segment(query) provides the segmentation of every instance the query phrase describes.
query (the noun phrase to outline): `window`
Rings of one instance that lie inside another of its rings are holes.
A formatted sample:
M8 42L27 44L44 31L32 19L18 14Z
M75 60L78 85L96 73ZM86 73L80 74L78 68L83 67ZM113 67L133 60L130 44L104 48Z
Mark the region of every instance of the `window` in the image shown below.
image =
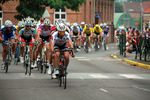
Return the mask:
M55 18L58 19L59 19L59 14L55 14Z
M2 18L2 12L0 12L0 18Z
M66 9L64 8L62 9L55 9L54 17L54 19L55 17L54 22L60 19L64 20L65 22L66 20Z
M65 19L65 14L61 14L61 18L64 19Z

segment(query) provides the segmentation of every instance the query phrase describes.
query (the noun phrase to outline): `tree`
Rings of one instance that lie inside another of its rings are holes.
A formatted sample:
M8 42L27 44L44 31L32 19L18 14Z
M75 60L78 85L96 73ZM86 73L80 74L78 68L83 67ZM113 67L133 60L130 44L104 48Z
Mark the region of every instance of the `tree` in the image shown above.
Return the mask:
M74 11L79 11L80 4L81 6L83 2L84 3L87 1L85 0L20 0L20 4L16 9L19 14L15 16L16 19L21 20L23 18L25 18L29 16L34 18L35 19L39 20L42 16L45 10L46 9L44 8L49 6L51 8L57 9L61 9L65 7ZM1 3L3 4L8 1L12 1L10 0L0 0Z
M121 3L117 2L115 2L115 13L123 13L123 7Z

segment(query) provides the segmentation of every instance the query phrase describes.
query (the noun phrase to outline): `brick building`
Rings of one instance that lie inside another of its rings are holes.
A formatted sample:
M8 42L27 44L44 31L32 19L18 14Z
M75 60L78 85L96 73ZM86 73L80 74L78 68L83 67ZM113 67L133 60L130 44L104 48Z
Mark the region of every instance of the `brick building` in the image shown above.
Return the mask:
M47 10L49 11L50 17L51 22L53 23L59 19L64 19L62 20L70 21L71 23L75 22L80 23L83 21L88 24L91 24L92 26L96 24L104 23L104 22L111 26L113 25L114 11L114 0L87 0L85 4L82 4L79 9L80 9L79 12L72 11L69 9L63 8L65 9L50 9L50 7L46 7ZM0 18L1 26L5 21L5 20L9 19L10 20L15 24L19 23L17 22L19 21L15 19L14 16L15 15L17 14L16 8L19 4L19 0L15 0L13 1L9 1L2 5L1 3L0 7L1 6L0 12L1 14ZM97 16L99 17L96 17Z

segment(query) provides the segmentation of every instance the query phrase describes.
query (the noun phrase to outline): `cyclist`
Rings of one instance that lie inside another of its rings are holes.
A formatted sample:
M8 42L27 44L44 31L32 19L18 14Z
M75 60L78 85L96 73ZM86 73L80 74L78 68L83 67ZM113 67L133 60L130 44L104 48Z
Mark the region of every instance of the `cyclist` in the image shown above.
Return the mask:
M2 29L0 31L0 41L8 41L10 39L11 42L15 42L15 35L16 34L18 34L17 30L15 26L13 26L13 24L10 20L6 20L4 25ZM1 68L4 69L5 65L5 61L7 52L7 45L4 43L2 43L3 49L2 53L3 61ZM14 55L15 51L15 44L13 44L12 48L12 52ZM14 33L12 32L15 32L15 34Z
M101 28L97 23L93 29L93 33L94 35L93 42L96 38L96 35L98 39L98 43L97 44L99 49L100 37L101 35L102 37L102 34L103 30Z
M71 36L77 36L76 39L77 44L77 48L80 48L78 47L79 45L79 37L78 39L80 32L80 30L77 23L74 23L72 28L71 29Z
M104 23L102 29L103 29L103 33L105 37L106 35L106 44L108 44L109 40L109 28L106 23ZM106 45L107 50L108 49L108 45Z
M46 45L45 43L46 47L47 61L48 66L51 67L51 65L52 64L48 63L49 62L50 52L50 44L51 40L50 42L51 36L50 31L51 33L51 28L50 24L51 24L50 20L46 19L45 19L43 23L45 25L41 25L38 31L38 36L42 41L46 41ZM42 42L41 42L39 47L38 48L38 52L41 52L42 46Z
M83 48L82 36L83 38L83 30L85 27L85 22L81 22L80 30L79 43ZM82 43L82 44L81 45L81 43Z
M24 23L21 21L20 20L16 26L18 32L19 34L19 32L23 27L24 29Z
M88 36L89 44L89 48L90 46L89 51L91 51L90 47L91 48L90 36L91 38L92 35L92 29L91 29L89 24L87 24L85 28L83 30L84 37L83 35L84 39L83 37L83 44L86 40L87 35Z
M35 36L35 40L37 40L37 34L35 33L37 33L35 29L33 28L31 28L32 22L30 20L26 20L25 23L25 28L21 29L21 31L20 31L18 36L18 40L24 43L27 43L25 42L29 43L33 43L34 41L33 40L33 36ZM31 55L31 67L33 68L34 67L33 62L33 51L32 53L33 48L33 44L28 45L30 46L30 49L31 53L30 51ZM23 63L23 55L25 44L22 44L22 47L20 51L21 56L20 59L21 63Z
M45 18L40 18L40 23L37 24L37 28L38 30L40 26L43 25L43 20L44 22Z
M52 35L52 38L51 43L52 41L51 48L51 52L54 53L54 50L59 50L57 49L61 50L68 49L66 50L70 49L68 47L73 50L73 45L70 37L68 32L66 32L66 25L62 23L60 23L60 24L55 27L57 27L57 31ZM54 59L53 57L54 72L52 75L53 77L57 77L55 75L59 73L58 69L59 65L59 58L60 52L55 52L55 55L53 55ZM64 52L64 54L66 66L68 66L69 62L69 52ZM72 57L76 57L75 56L72 52L71 55Z

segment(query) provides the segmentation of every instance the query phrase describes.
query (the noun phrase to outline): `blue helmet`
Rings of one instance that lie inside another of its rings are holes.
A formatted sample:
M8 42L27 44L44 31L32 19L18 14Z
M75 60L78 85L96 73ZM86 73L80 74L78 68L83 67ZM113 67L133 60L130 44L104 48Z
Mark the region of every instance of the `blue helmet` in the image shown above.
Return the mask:
M25 23L25 25L29 26L33 25L32 24L31 20L26 20Z

